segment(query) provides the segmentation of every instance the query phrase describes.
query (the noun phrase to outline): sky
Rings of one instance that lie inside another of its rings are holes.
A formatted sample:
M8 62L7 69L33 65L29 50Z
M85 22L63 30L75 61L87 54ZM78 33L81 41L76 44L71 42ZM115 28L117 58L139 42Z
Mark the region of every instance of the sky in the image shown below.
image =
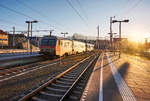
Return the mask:
M24 21L29 21L38 20L38 23L34 23L33 26L33 30L45 30L54 29L54 33L52 34L59 36L63 36L59 33L63 32L67 32L70 33L66 36L70 36L74 34L74 33L78 33L87 36L97 36L97 27L99 24L100 28L100 37L107 37L108 39L110 17L115 16L114 20L120 20L129 19L129 23L122 23L122 37L126 37L133 41L143 41L144 38L149 37L150 37L150 12L149 14L150 8L150 0L0 0L0 29L4 30L5 31L11 31L14 25L17 31L27 30L27 25ZM32 34L34 35L32 36L40 36L47 35L50 33L46 32L36 32ZM114 23L113 26L113 32L118 34L119 23Z

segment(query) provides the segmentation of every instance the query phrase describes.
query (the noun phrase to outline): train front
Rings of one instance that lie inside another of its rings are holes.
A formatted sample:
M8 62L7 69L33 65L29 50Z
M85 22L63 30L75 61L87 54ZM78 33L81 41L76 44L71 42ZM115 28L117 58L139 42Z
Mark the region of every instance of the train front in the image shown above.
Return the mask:
M54 56L56 55L56 46L57 38L53 36L48 36L50 37L43 37L41 42L40 49L40 53L45 55Z

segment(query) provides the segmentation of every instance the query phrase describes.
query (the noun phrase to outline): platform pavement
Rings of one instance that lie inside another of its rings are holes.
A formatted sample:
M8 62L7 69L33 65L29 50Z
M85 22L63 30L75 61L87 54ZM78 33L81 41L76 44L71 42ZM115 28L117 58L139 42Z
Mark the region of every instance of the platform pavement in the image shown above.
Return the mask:
M134 95L130 89L122 78L119 73L115 67L113 63L113 61L117 61L117 59L111 61L109 54L102 53L100 57L99 55L99 59L98 59L93 71L93 73L91 75L87 85L86 86L82 96L80 100L81 101L137 101L136 97Z

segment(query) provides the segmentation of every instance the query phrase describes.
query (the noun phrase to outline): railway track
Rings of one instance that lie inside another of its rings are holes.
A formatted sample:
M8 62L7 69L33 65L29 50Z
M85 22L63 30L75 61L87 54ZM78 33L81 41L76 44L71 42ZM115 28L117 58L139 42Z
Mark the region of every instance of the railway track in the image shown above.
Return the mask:
M33 71L39 69L52 65L59 63L60 63L60 58L55 58L51 60L49 61L51 62L43 62L38 64L38 63L29 64L24 66L14 67L7 69L0 69L0 82L1 82L11 79L11 78L19 76ZM75 57L83 54L78 54L80 55L74 55L73 57ZM61 60L65 58L66 57L62 57ZM70 59L71 57L73 56L69 56Z
M51 62L45 63L46 62L38 64L36 63L25 65L26 66L13 67L9 69L1 69L0 72L0 82L5 81L17 76L18 75L19 77L19 75L27 73L35 70L43 68L47 66L53 65L59 62L59 58L55 59L50 61Z
M92 71L94 66L97 59L97 56L93 55L88 57L74 65L70 68L63 72L47 82L36 89L32 91L31 92L20 99L18 100L21 101L50 101L48 100L55 101L65 101L63 100L72 101L76 101L80 99L82 92L83 91L85 86Z

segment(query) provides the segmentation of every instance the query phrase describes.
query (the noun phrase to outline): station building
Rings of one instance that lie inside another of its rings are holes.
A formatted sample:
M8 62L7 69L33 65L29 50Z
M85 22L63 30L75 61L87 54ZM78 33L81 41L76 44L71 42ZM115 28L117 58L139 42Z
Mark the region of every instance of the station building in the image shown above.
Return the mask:
M4 32L2 31L4 30L0 30L0 47L7 46L8 46L8 33Z
M5 32L2 30L0 30L0 48L17 48L20 44L21 43L25 42L26 40L25 35L23 34L16 34L12 35L14 34L10 34L6 32Z
M28 41L27 37L23 34L10 34L6 32L5 32L2 30L0 30L0 49L3 49L1 48L6 49L27 49L27 39ZM30 40L31 45L32 44L33 49L36 48L34 49L39 49L37 48L41 45L40 44L42 37L31 37L33 38L29 38Z
M95 49L104 49L109 48L110 42L109 40L96 40L95 47Z

